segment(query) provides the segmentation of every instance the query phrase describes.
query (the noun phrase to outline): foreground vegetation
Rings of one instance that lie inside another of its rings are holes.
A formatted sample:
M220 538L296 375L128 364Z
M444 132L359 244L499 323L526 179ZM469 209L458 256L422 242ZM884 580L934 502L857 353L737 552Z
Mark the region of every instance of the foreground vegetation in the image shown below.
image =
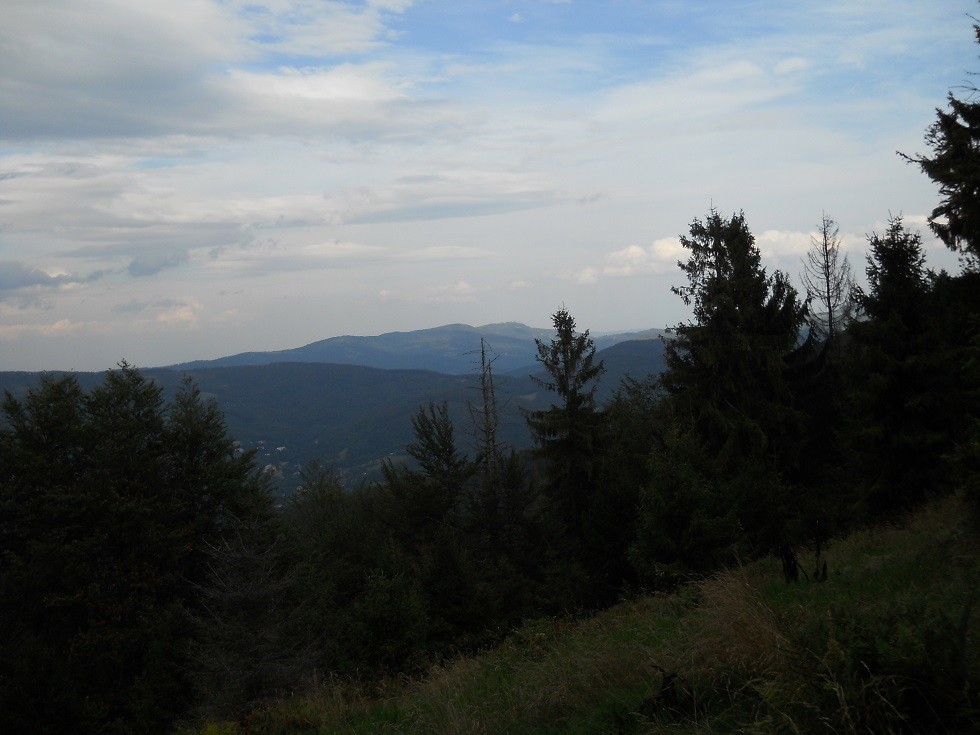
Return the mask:
M889 526L857 532L827 547L828 580L785 585L778 562L770 559L735 568L673 593L643 596L583 620L557 619L526 622L500 646L481 656L456 660L415 679L392 679L368 689L339 680L321 681L304 694L255 711L237 721L214 722L190 731L208 735L223 733L509 733L513 734L711 732L799 733L976 732L980 724L980 621L976 580L980 577L980 538L965 525L962 502L952 498Z

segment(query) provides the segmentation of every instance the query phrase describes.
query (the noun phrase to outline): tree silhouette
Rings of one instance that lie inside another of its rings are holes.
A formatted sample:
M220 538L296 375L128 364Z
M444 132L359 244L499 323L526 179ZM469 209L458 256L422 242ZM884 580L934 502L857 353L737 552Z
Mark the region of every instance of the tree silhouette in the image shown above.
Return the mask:
M854 284L847 256L840 253L841 240L837 223L824 212L821 219L819 236L811 237L811 248L803 262L804 268L801 277L809 296L819 304L820 312L810 312L809 323L812 330L821 338L833 344L837 334L845 328L852 317Z

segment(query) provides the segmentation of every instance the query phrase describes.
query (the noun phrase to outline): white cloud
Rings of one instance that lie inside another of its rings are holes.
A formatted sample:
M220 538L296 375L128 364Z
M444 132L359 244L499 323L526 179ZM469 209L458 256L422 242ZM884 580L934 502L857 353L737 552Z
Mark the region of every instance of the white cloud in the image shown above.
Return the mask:
M389 63L372 63L364 65L344 64L327 69L310 68L302 69L284 67L273 72L255 73L233 70L230 75L231 82L240 89L245 97L276 97L278 105L292 100L315 102L327 102L350 101L370 104L404 98L405 94L384 77L393 69Z
M781 59L775 64L774 71L777 75L793 74L805 71L811 68L812 64L808 59L797 56Z
M255 244L251 247L231 249L218 253L210 261L200 263L202 267L222 278L221 274L232 275L266 275L276 273L298 273L326 269L346 269L359 267L392 257L390 251L382 247L347 241L332 240L309 243L286 243L270 240Z
M770 230L766 230L756 236L756 245L764 258L784 258L788 256L802 257L811 247L811 237L817 234L813 232L802 232Z
M642 247L635 244L609 254L606 259L607 265L602 269L605 276L638 276L671 272L676 269L677 261L686 259L687 251L680 243L680 239L676 237L668 237L655 240L648 247Z
M591 265L583 268L575 270L564 269L559 272L559 277L565 280L572 281L581 285L591 285L596 283L599 278L599 270Z
M0 340L15 340L37 336L46 337L66 335L84 330L87 325L64 318L51 323L41 324L0 324Z
M34 139L49 134L76 136L123 135L165 130L168 121L200 119L200 112L222 105L222 100L210 97L205 82L212 68L242 59L245 51L236 38L243 28L224 6L205 0L181 0L177 3L136 3L113 0L11 0L4 5L4 22L0 26L0 95L5 100L0 112L0 129L5 137Z
M195 308L191 305L185 305L168 309L156 315L155 320L157 323L166 325L195 326L199 323L199 317Z
M345 54L365 54L391 39L385 19L410 7L408 2L351 3L338 0L254 3L250 2L221 3L204 0L134 3L111 0L13 0L4 7L4 22L0 28L0 137L27 140L49 135L76 138L178 134L205 135L238 132L263 133L292 125L315 130L312 117L326 113L319 129L351 117L363 125L367 112L358 109L332 110L327 102L379 104L402 96L384 75L395 68L379 60L360 65L345 60ZM304 59L305 67L267 63L281 57Z

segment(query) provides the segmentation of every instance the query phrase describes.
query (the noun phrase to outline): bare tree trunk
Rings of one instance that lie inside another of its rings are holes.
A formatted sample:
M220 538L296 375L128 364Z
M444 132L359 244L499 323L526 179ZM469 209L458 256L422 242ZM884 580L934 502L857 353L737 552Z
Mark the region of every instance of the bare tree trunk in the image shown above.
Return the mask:
M809 322L812 330L832 344L841 329L845 327L852 317L853 307L853 280L847 256L840 253L841 241L837 224L829 215L823 213L818 237L811 237L812 249L808 252L803 262L804 267L801 278L811 300L816 300L823 313L819 315L811 311Z

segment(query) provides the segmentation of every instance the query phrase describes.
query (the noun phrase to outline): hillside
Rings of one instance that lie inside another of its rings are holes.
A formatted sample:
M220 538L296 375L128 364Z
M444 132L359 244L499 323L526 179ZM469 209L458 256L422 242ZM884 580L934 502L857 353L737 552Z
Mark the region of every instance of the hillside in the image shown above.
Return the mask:
M222 733L499 733L518 734L573 733L830 732L976 732L980 724L977 703L980 668L976 579L980 573L980 547L976 533L965 528L961 503L953 499L919 512L902 524L857 533L832 544L825 553L830 572L827 582L786 585L773 559L734 569L670 595L640 597L583 620L558 619L529 622L513 632L504 644L482 656L450 662L416 681L392 681L371 692L338 681L312 682L309 693L254 712L237 723L213 723L194 732L211 735Z
M460 374L439 373L420 368L386 369L361 365L330 364L312 361L177 369L158 368L141 371L164 388L165 396L172 396L185 375L190 376L205 395L215 398L224 415L231 435L247 449L256 449L259 466L268 467L280 494L289 494L299 483L299 469L315 459L332 469L349 485L378 477L382 459L399 457L412 439L411 418L422 404L446 401L455 424L461 449L471 450L470 405L478 400L478 376L474 367ZM494 368L501 427L501 440L519 450L530 445L529 434L520 411L546 408L552 398L527 377L538 367L533 361L511 375ZM597 396L606 401L627 374L638 379L663 370L663 343L658 339L620 341L597 353L607 366ZM41 378L39 373L0 372L0 388L20 397ZM83 388L90 388L101 382L102 373L82 373L77 375ZM429 330L425 330L404 357L421 354ZM475 355L460 351L460 359L473 360ZM402 345L411 343L407 334L402 336Z

